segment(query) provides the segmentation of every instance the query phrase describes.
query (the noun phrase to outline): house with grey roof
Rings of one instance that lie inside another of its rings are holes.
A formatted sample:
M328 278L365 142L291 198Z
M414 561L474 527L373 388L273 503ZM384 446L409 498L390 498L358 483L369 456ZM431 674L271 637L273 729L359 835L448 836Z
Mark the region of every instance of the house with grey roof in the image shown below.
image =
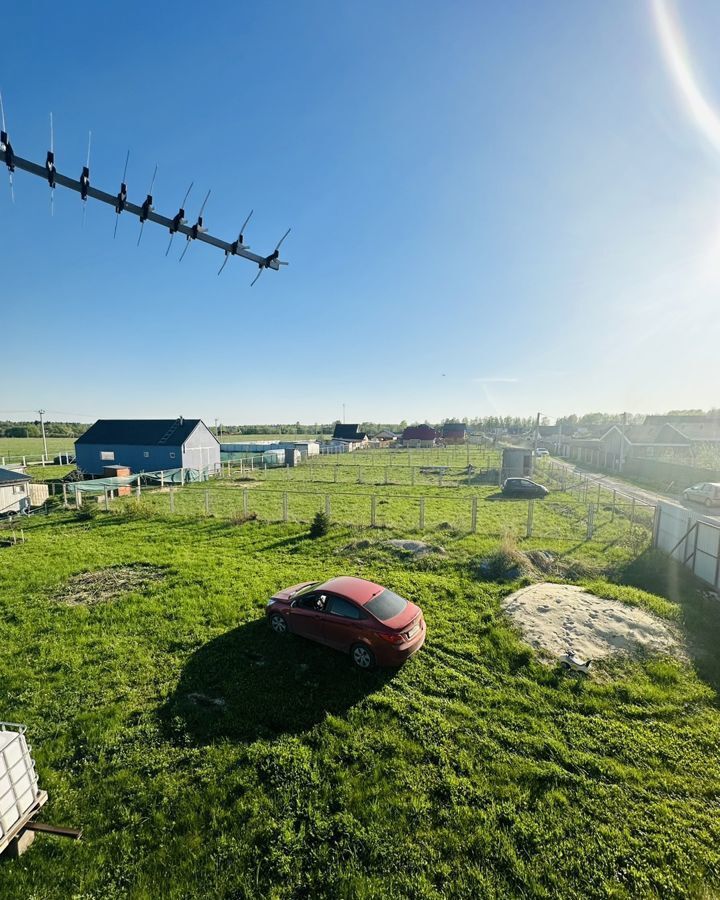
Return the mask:
M195 470L211 474L220 471L220 443L200 419L187 419L179 417L175 419L147 420L99 420L75 441L76 463L79 470L88 475L101 476L106 468L121 466L130 468L132 473L164 471L175 469Z
M0 516L14 514L28 511L30 506L30 487L31 477L20 471L0 467Z

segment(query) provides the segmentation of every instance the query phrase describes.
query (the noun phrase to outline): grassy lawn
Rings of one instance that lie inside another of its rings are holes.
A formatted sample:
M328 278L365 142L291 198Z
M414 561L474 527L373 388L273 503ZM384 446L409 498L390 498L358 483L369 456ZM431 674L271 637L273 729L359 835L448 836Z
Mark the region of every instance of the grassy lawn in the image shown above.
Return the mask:
M44 819L85 829L81 844L41 836L21 860L0 867L0 897L444 898L461 897L713 896L720 888L718 645L720 622L717 606L701 603L695 585L654 555L636 557L631 544L619 540L605 553L579 539L563 550L588 564L595 591L647 606L681 624L690 642L691 662L654 658L604 664L594 679L582 681L539 663L499 610L502 597L514 587L478 579L476 560L499 546L496 536L433 532L449 553L418 561L396 557L379 542L407 531L334 527L327 537L311 542L303 525L170 517L128 504L125 513L58 514L27 523L25 544L1 550L0 599L4 644L0 660L0 708L4 719L26 723L50 801ZM399 672L356 673L345 656L298 639L273 636L262 619L266 597L285 584L342 572L373 578L420 602L429 625L427 646ZM111 599L99 589L94 604L71 605L61 597L74 575L124 564L152 565L160 579ZM222 707L190 696L225 700Z
M24 455L35 460L40 459L44 451L42 438L14 438L0 437L0 458L5 457L7 461L19 462ZM70 437L47 437L48 455L51 457L58 453L68 451L74 454L74 439Z

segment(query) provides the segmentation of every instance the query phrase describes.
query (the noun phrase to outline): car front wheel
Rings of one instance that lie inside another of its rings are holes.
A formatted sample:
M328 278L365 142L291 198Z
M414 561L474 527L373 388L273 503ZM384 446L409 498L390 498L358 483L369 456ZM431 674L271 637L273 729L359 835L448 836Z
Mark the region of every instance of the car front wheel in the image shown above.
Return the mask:
M375 657L371 650L363 644L355 644L351 651L351 657L354 664L357 668L365 670L372 669L375 665Z
M270 621L270 625L273 631L277 634L286 634L288 631L288 623L285 617L277 613L271 616Z

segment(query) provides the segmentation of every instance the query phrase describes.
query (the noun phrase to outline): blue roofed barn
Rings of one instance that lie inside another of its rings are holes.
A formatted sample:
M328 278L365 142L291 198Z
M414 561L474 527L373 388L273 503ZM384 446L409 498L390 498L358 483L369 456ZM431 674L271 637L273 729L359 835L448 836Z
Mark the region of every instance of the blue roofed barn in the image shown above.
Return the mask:
M220 470L220 443L200 419L179 419L147 420L98 420L75 443L77 468L86 474L102 475L105 468L120 466L129 467L133 473L163 471L182 468L212 473Z

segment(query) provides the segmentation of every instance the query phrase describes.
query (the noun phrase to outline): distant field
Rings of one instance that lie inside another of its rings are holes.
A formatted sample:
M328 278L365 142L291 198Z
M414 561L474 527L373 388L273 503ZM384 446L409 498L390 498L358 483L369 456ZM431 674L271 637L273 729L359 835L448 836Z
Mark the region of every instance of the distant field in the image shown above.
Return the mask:
M43 438L14 438L0 437L0 458L5 457L7 461L19 461L23 455L31 457L35 460L39 460L43 453ZM48 455L53 457L56 453L68 451L74 452L74 437L47 437Z

